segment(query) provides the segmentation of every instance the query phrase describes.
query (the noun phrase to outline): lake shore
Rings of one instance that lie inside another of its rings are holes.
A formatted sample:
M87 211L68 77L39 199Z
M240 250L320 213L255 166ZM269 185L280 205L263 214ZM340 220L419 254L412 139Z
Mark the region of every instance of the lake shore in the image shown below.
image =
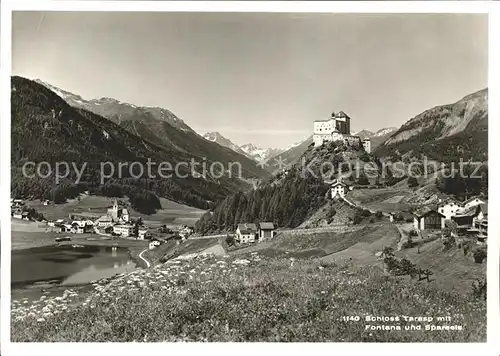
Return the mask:
M24 221L12 219L11 251L21 251L35 248L53 246L68 246L73 245L114 247L127 249L131 260L135 263L137 267L146 268L146 263L137 256L148 247L148 241L114 238L107 237L94 234L63 234L50 231L41 223ZM91 283L82 284L77 286L63 285L49 281L42 283L38 283L18 288L12 288L11 295L12 300L21 300L26 299L31 300L38 299L42 296L58 296L68 289L77 290L81 294L92 290ZM55 242L55 237L69 236L72 241L59 242Z

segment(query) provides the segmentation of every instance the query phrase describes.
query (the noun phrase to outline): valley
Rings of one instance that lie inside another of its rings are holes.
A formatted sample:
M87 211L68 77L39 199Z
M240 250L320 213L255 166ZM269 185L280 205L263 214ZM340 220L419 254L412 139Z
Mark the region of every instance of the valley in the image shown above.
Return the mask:
M461 328L461 332L432 334L432 341L482 341L486 337L484 323L485 314L487 222L487 161L481 148L474 154L484 166L477 181L471 176L447 178L444 174L462 147L456 145L458 135L485 136L485 90L466 97L456 104L426 111L401 127L351 133L349 118L343 111L314 123L313 136L286 149L261 149L251 143L239 146L215 131L201 136L167 109L139 107L109 98L88 100L40 81L33 82L17 77L13 79L12 246L16 272L13 282L13 329L17 341L36 340L67 341L97 340L107 333L107 340L190 341L283 340L406 341L430 340L423 332L404 332L388 336L369 323L348 326L339 322L343 315L432 315L447 317L455 309L454 324L424 326ZM21 176L24 161L39 160L49 152L54 162L62 158L76 161L144 161L149 157L177 162L195 157L208 161L241 162L242 177L206 175L198 176L186 168L184 177L134 179L133 174L99 183L95 164L83 182L71 183L72 175L63 178L63 183L54 185L49 178L31 180ZM152 315L152 309L169 310L169 323L149 324L143 329L128 328L116 321L84 332L80 327L90 320L110 320L106 304L113 300L118 315L134 306L134 324L143 322L141 315ZM432 154L430 163L446 158L436 177L412 176L429 162L421 155L440 146L445 156ZM30 124L43 127L41 139L33 145L35 133L26 129ZM399 177L392 163L414 166ZM59 152L51 139L67 144L66 152ZM207 323L220 323L229 317L232 324L220 328ZM195 321L186 315L191 310L204 317ZM36 275L28 273L24 266L38 266ZM272 325L272 332L263 331L261 325ZM248 319L244 310L252 310L255 316ZM65 333L53 333L55 324ZM456 206L448 217L443 211ZM245 328L234 320L246 320ZM301 320L314 320L315 327ZM270 309L272 304L289 306ZM200 303L198 295L208 296ZM78 320L77 328L69 320Z

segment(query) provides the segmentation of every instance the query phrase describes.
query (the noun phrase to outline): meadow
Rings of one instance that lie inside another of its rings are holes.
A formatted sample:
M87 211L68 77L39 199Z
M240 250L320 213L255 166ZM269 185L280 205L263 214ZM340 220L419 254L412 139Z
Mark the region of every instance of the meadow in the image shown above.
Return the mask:
M83 296L72 290L65 290L61 296L44 298L31 304L26 300L14 301L12 307L12 342L62 342L74 341L91 342L215 341L226 342L230 341L355 342L484 342L486 338L486 302L469 294L458 294L430 287L427 282L419 283L402 278L385 275L381 269L357 265L350 261L327 262L316 259L306 259L266 257L256 253L236 256L219 256L201 255L189 258L177 258L149 269L142 269L93 284L93 291ZM462 330L425 330L426 325L459 325ZM400 317L399 321L367 322L366 318L371 316L386 317ZM405 321L403 316L431 317L435 320ZM379 330L383 327L399 326L400 330ZM421 330L404 330L411 324L415 327L420 326ZM447 318L447 321L437 321L437 317ZM366 325L379 327L376 331Z

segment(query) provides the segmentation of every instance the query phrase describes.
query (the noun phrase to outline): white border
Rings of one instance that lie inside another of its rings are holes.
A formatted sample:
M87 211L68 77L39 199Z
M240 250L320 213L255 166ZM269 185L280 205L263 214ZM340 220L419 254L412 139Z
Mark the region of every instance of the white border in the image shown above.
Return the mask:
M0 212L2 237L1 280L1 353L5 355L82 355L110 353L129 354L201 353L205 355L238 354L254 354L258 352L308 353L319 352L330 354L360 352L364 354L372 354L377 352L409 355L427 353L431 355L447 352L489 355L499 355L499 282L498 272L500 244L496 238L500 236L500 209L495 209L500 202L500 187L490 178L499 174L499 165L494 160L498 161L500 125L499 89L497 84L500 74L496 64L500 64L499 46L500 4L484 1L456 2L445 1L427 2L251 2L226 2L184 1L180 2L92 1L45 1L3 0L1 6L1 97L0 132L1 138L0 161L2 165L0 171ZM338 343L328 344L265 344L261 343L249 344L143 344L139 343L105 344L86 343L74 344L61 343L57 344L10 344L10 237L10 215L7 203L10 198L10 90L11 54L11 14L13 10L74 11L201 11L224 12L271 12L402 13L490 13L489 130L490 134L489 149L490 189L490 213L499 217L490 220L490 239L488 265L488 343L464 344L361 344Z

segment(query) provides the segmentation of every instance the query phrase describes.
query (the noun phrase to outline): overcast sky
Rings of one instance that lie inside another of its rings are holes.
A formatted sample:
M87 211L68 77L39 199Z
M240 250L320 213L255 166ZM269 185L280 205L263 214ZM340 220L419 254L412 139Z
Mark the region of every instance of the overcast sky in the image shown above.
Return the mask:
M352 119L352 130L376 130L390 126L398 127L412 117L433 106L455 102L464 96L487 86L488 30L487 15L419 14L399 15L337 14L182 13L27 12L13 14L13 74L31 78L38 78L88 99L108 97L142 106L157 106L169 109L199 133L218 131L237 144L250 142L263 147L284 147L311 135L314 120L327 118L333 111L345 111Z

